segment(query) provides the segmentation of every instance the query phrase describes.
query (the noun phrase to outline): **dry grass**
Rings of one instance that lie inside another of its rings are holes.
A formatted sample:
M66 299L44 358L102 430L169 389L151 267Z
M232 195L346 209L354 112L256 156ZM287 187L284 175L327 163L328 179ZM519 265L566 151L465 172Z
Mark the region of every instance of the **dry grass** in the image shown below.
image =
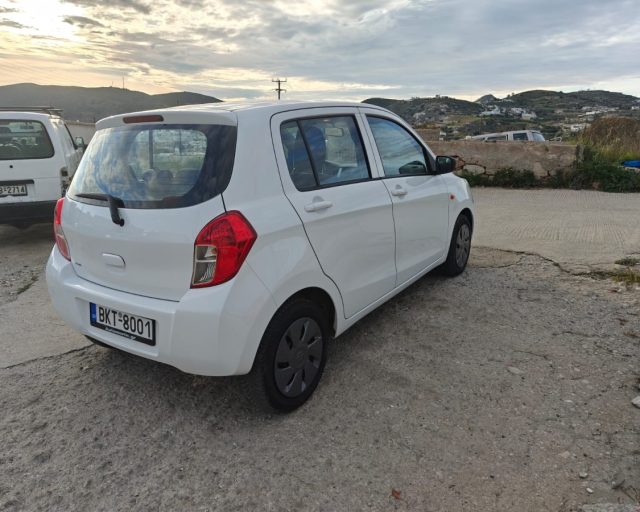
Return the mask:
M579 142L592 147L605 157L619 162L623 160L634 159L640 158L640 121L631 118L615 117L605 118L595 120L579 137Z

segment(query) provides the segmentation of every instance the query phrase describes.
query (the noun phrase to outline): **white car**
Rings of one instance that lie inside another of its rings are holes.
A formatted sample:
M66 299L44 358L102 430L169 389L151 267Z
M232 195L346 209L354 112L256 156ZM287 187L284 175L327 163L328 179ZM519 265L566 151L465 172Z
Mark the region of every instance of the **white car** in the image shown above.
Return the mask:
M19 227L25 227L38 222L50 222L57 200L63 196L80 161L82 149L73 139L58 110L41 107L22 109L5 108L0 108L0 224L9 224Z
M305 402L315 389L325 366L328 343L359 320L438 265L450 276L463 272L469 255L475 208L467 182L451 173L455 162L450 157L435 157L408 125L386 109L355 103L298 103L280 102L249 105L216 104L184 107L115 116L101 120L65 198L57 203L54 222L56 241L45 271L54 308L69 324L95 342L174 366L188 373L213 376L251 374L255 387L275 409L292 410Z
M534 130L521 130L517 131L509 131L505 132L484 134L470 137L467 138L473 140L492 142L499 141L525 141L544 142L545 139L541 132Z

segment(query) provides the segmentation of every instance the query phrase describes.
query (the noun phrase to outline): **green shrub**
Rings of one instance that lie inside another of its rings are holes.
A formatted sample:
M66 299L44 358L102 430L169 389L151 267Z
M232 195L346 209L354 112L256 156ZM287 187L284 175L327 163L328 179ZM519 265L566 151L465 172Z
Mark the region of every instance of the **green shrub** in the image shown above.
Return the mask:
M607 154L595 149L591 145L584 148L583 159L573 171L559 172L552 176L543 180L537 179L533 172L525 170L503 169L496 172L494 176L476 175L463 171L459 175L466 179L471 186L493 186L509 188L531 188L540 187L602 190L608 192L640 192L640 172L625 169L620 163Z
M533 172L526 170L517 170L510 168L498 170L493 176L483 175L478 175L463 171L459 174L469 182L470 186L492 186L508 188L532 188L540 185Z

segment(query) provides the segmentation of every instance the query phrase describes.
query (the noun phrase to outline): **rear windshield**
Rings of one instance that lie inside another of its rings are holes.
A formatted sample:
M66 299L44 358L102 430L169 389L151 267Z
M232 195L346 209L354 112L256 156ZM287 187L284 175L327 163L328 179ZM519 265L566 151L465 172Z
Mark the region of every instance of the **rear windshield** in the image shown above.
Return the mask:
M71 198L82 202L96 203L95 195L110 195L122 201L123 207L145 209L186 207L206 201L221 193L228 184L233 166L236 141L236 127L219 125L178 125L165 124L121 127L99 130L92 139L76 172L68 193ZM82 198L83 193L95 198Z
M37 121L19 120L0 120L0 160L35 159L42 159L51 158L54 154L54 150L48 134L43 124Z

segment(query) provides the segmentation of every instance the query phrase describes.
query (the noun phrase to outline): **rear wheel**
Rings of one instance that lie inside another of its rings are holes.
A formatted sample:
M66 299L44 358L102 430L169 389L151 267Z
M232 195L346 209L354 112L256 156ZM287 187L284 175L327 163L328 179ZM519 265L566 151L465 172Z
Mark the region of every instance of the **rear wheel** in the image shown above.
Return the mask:
M322 375L326 361L327 347L331 335L325 312L313 302L307 299L295 299L282 307L275 315L265 332L258 351L251 376L252 385L254 393L262 402L266 402L275 409L283 412L291 411L302 405L313 393Z
M467 216L461 214L456 221L453 231L449 249L446 261L442 266L444 273L449 276L456 276L462 273L466 267L470 253L471 245L471 235L472 233L471 224Z

